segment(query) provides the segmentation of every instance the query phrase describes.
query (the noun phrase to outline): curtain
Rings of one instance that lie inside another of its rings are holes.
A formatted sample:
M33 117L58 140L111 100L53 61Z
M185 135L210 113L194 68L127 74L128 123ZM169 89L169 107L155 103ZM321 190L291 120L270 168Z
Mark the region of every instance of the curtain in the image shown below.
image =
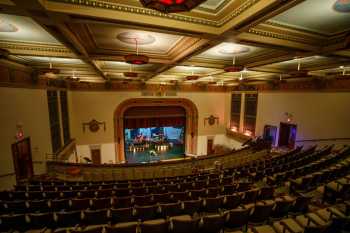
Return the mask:
M171 126L176 127L185 126L186 122L186 118L184 117L167 117L165 118L135 118L125 119L124 122L124 128L131 129L140 128L159 127L164 127Z

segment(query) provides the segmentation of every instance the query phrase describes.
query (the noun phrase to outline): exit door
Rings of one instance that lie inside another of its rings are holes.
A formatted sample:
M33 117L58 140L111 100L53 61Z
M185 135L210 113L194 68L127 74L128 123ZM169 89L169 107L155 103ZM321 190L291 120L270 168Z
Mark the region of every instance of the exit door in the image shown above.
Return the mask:
M101 164L101 150L99 149L91 149L91 155L92 163L95 164Z
M17 181L30 178L34 175L33 170L32 156L31 149L30 138L28 137L11 145L13 159Z
M278 145L279 147L283 147L294 148L296 139L297 125L293 124L285 123L281 122L280 124L279 135Z
M212 139L208 139L207 142L207 155L214 154L213 143L214 145L214 140Z

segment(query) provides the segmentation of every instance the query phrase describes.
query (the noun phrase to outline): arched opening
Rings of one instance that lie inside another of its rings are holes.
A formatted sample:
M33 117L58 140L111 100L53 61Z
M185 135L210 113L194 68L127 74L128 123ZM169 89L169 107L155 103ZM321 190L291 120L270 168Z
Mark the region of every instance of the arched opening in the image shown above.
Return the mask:
M194 103L189 100L177 98L178 99L164 99L142 98L137 98L124 101L117 108L114 115L116 160L118 162L125 161L125 137L124 139L125 128L133 128L137 127L141 128L147 126L165 126L169 125L176 126L185 125L184 129L185 133L184 137L185 143L185 154L195 154L197 149L198 119L198 111Z

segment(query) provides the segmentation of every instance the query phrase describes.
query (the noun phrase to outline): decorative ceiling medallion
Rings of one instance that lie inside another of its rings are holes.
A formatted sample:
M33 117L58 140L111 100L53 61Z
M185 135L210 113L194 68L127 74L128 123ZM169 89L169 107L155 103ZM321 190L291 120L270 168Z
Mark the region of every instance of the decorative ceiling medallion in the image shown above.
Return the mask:
M191 81L198 80L200 77L197 75L188 75L190 76L186 76L186 80Z
M130 78L134 78L138 77L138 73L134 72L125 72L122 74L126 77Z
M250 48L238 45L227 45L229 46L225 46L221 48L220 48L218 52L224 55L236 55L246 53L250 51Z
M124 32L117 35L117 39L121 41L122 42L129 44L135 44L136 39L139 45L148 45L154 43L156 40L157 39L153 36L144 32Z
M334 10L338 12L345 13L349 13L350 11L350 0L338 0L334 3L333 8Z
M5 21L6 20L0 19L0 32L17 32L18 30L18 28L12 24Z
M149 60L149 58L147 56L143 55L134 54L130 54L125 56L124 55L125 62L131 64L140 65L147 64Z
M173 13L186 11L190 11L202 3L206 1L207 0L140 0L141 3L144 7L149 8L165 13Z
M243 66L239 66L233 65L231 66L225 67L224 70L226 72L239 72L243 70L244 68Z

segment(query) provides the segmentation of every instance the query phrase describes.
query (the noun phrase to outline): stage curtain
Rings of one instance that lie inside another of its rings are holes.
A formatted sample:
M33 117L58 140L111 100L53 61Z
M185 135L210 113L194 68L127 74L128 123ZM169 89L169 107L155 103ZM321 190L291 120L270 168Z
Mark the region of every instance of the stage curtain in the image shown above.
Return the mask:
M164 127L171 126L176 127L185 126L186 122L186 118L184 117L167 117L165 118L135 118L125 119L124 122L124 128L132 129L139 128L159 127Z

